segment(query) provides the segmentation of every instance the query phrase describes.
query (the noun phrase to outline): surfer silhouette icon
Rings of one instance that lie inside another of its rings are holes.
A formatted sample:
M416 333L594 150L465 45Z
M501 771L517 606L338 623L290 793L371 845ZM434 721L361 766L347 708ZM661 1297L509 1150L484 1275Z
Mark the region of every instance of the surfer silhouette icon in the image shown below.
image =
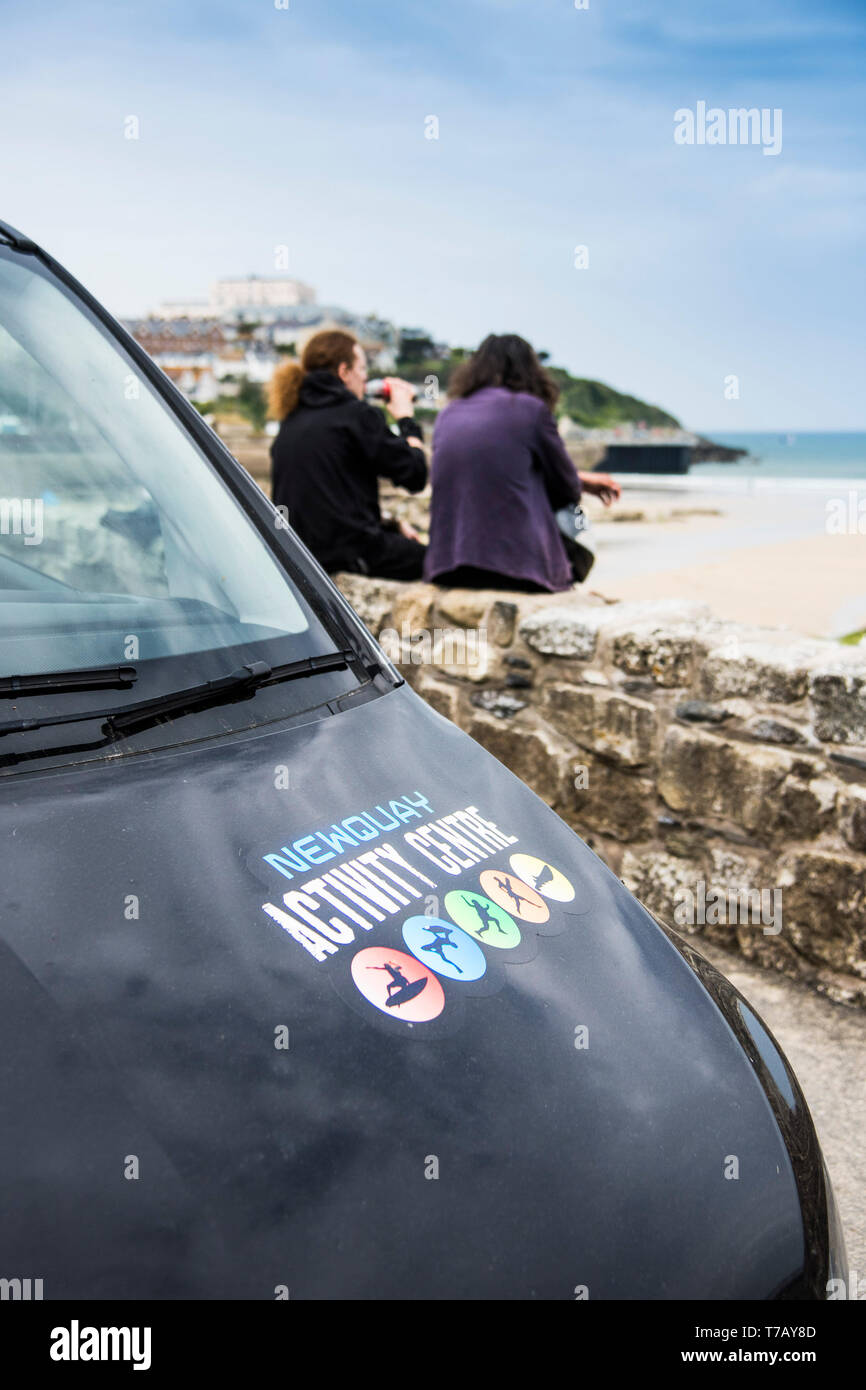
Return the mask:
M382 966L366 966L367 969L387 971L392 978L386 986L387 992L386 1007L391 1008L407 1002L421 992L427 986L427 979L422 977L413 981L408 980L399 966L393 962L387 962Z
M412 1023L428 1021L438 1016L444 1006L444 993L437 977L413 955L385 947L371 947L359 951L353 959L351 969L352 977L356 986L369 1002L384 1012Z

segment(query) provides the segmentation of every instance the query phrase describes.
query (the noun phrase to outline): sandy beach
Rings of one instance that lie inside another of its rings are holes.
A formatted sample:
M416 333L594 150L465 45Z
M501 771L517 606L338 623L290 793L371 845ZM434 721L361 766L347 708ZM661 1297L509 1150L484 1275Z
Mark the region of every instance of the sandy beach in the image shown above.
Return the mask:
M694 473L679 477L619 476L623 491L620 503L606 510L596 498L586 497L584 506L593 526L598 559L584 588L612 599L685 597L705 601L720 618L773 627L790 627L811 636L838 638L866 628L866 479L810 479L736 476L732 474L702 478ZM379 486L383 510L409 520L425 538L429 521L430 490L413 497L384 482ZM241 431L225 440L263 488L269 489L267 441L252 440ZM864 535L849 527L848 534L832 534L828 526L828 507L841 506L849 520L862 502Z
M856 501L866 498L866 482L761 479L760 485L744 479L649 479L623 475L622 501L607 511L594 499L587 499L586 510L594 524L598 559L586 586L612 599L684 597L706 601L719 617L770 626L788 626L813 636L837 638L866 627L866 533L831 534L828 528L828 505L842 500L856 516ZM850 494L855 493L855 508L849 506Z

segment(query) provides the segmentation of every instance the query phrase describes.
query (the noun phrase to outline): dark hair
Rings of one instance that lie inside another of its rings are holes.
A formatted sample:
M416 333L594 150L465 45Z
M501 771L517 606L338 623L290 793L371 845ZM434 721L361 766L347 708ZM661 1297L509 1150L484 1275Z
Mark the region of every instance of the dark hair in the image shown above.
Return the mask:
M448 383L448 395L452 398L465 397L482 388L492 386L504 387L512 392L523 392L536 396L553 410L559 395L559 389L548 371L543 367L531 345L517 334L488 335L469 359L456 368Z
M338 365L352 366L357 339L352 333L337 329L319 331L310 338L305 347L300 362L289 362L282 364L276 371L268 387L269 413L272 419L282 420L297 407L300 389L305 373L316 370L328 370L337 374Z

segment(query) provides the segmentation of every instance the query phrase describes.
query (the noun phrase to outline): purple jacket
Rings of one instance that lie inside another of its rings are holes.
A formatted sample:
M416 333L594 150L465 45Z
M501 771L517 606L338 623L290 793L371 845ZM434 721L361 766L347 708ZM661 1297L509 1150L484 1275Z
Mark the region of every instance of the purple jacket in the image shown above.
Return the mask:
M466 564L522 579L531 580L554 592L570 588L572 583L571 570L553 512L580 499L580 486L575 465L566 452L550 410L539 398L499 387L487 387L449 403L437 419L433 436L431 530L423 576L428 580Z

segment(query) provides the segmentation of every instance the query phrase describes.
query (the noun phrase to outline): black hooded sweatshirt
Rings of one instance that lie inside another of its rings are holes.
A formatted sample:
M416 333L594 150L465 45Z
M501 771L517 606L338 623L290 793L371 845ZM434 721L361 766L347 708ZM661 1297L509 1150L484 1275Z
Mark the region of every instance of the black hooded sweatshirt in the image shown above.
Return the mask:
M421 492L427 481L427 464L421 445L421 428L412 418L399 421L400 437L391 433L381 409L352 395L335 373L318 369L303 376L297 408L284 419L271 448L273 503L288 508L288 522L327 572L341 570L374 572L395 533L383 529L378 496L378 476L383 476L412 493Z

